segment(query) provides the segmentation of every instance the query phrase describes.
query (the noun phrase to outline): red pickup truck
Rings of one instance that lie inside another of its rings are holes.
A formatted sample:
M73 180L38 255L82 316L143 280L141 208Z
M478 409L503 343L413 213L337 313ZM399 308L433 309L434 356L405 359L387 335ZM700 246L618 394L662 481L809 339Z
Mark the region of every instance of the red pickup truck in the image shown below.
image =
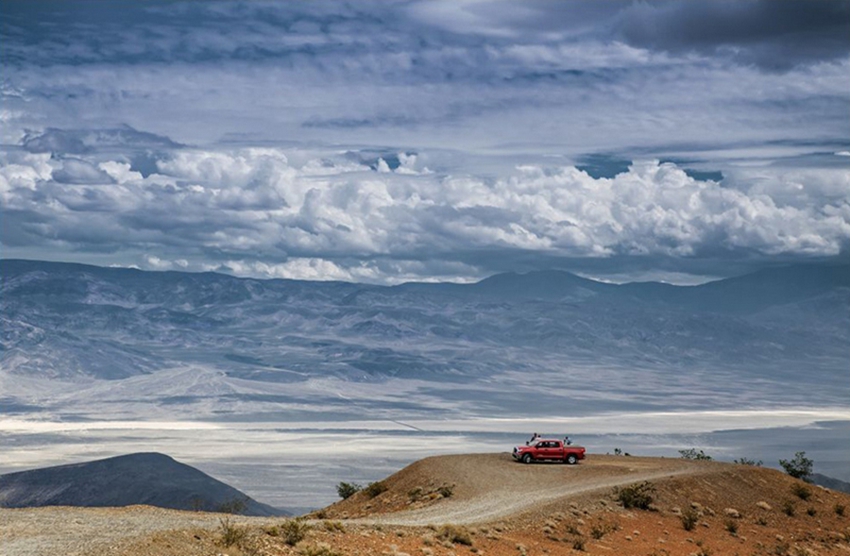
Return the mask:
M585 458L585 447L566 445L560 440L538 439L531 445L514 447L512 456L516 460L527 464L536 461L550 460L559 461L572 465Z

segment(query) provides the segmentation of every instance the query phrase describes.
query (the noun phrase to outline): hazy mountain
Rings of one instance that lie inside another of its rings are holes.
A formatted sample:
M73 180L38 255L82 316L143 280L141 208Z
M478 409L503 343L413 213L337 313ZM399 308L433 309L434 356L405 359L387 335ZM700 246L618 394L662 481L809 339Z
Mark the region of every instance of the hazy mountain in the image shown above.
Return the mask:
M837 491L848 493L850 493L850 483L821 474L815 473L810 476L810 481L814 484L828 488Z
M345 283L247 279L212 273L155 272L36 261L2 260L0 366L8 413L101 406L111 395L113 405L140 398L164 408L207 401L206 413L225 414L276 411L321 400L323 413L404 410L407 415L449 410L448 404L483 413L545 409L547 400L576 409L603 410L624 407L693 408L778 403L809 403L815 394L823 405L845 403L848 395L847 368L850 349L850 265L814 265L779 268L696 286L681 287L655 283L607 284L556 271L498 275L469 285L413 283L390 287ZM399 379L413 381L416 396L398 393L381 399L384 389L375 387L353 404L351 395L298 386L311 379L330 378L341 381L377 384ZM58 380L88 386L55 393L48 405L43 392Z
M287 515L283 511L258 502L236 489L190 466L178 462L164 454L154 453L137 453L95 461L45 468L0 475L0 507L72 506L99 507L142 504L175 509L209 511L232 511L246 515L262 516Z

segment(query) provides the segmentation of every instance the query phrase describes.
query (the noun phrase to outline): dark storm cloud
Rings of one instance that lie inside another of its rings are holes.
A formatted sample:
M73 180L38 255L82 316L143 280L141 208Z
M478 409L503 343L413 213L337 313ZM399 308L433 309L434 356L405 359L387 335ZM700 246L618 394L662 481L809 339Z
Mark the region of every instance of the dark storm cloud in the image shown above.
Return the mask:
M742 63L753 63L770 70L785 70L797 65L838 59L850 54L850 2L843 0L822 1L792 0L782 1L759 0L753 1L677 2L638 3L628 6L617 16L618 22L617 29L629 43L637 46L679 53L696 52L730 58Z
M697 53L707 57L755 65L770 70L787 70L797 65L836 60L847 56L850 51L850 0L815 1L803 0L771 1L761 0L677 1L673 0L592 2L574 1L551 2L547 1L512 2L495 0L490 2L456 3L451 7L448 2L416 4L413 9L423 20L459 33L470 32L482 35L497 43L508 38L520 42L543 44L571 40L620 40L637 47L677 54Z

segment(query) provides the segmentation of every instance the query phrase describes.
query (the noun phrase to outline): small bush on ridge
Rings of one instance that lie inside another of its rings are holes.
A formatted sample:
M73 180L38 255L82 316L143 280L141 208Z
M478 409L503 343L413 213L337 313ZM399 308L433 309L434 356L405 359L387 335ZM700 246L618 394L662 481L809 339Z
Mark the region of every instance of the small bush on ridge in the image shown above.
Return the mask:
M364 491L370 498L374 498L386 491L388 488L382 481L378 481L369 484L364 490Z
M800 451L795 453L795 457L791 460L779 460L780 464L787 473L791 476L808 482L813 471L813 461L805 456L805 451Z
M436 537L442 541L469 546L473 546L471 535L467 529L463 527L448 524L442 526L437 533Z
M442 497L447 498L452 497L454 489L454 485L443 485L436 490Z
M796 496L805 501L809 500L812 494L812 492L810 488L803 484L798 483L792 487L792 491Z
M796 510L793 502L787 499L783 505L782 511L788 516L791 517L795 516Z
M347 499L358 492L363 488L358 484L354 483L340 482L337 486L337 494L343 499Z
M247 528L242 526L235 525L230 518L222 518L219 520L221 533L221 542L225 547L229 547L233 545L238 545L244 542L247 537Z
M294 546L304 539L307 533L312 527L302 519L296 518L285 521L280 527L280 532L285 543L290 546Z
M299 556L342 556L341 553L334 550L328 545L324 543L322 543L309 547L305 547L299 550Z
M725 522L725 527L728 532L733 535L733 536L737 534L738 530L738 524L734 519L730 519Z
M713 459L710 455L705 454L703 450L697 450L694 448L683 450L679 450L682 459L692 460L709 461Z
M695 527L697 523L699 515L693 508L689 508L682 512L680 517L684 530L688 531L692 531Z
M643 482L620 488L614 490L617 499L626 509L633 508L643 509L645 510L650 509L653 499L654 487L648 482Z

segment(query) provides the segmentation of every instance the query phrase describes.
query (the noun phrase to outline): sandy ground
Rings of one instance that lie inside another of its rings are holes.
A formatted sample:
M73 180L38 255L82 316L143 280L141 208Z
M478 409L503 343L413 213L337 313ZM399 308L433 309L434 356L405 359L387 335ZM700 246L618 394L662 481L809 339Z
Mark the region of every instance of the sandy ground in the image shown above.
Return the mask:
M220 527L221 515L208 513L175 511L147 506L132 506L121 508L93 508L59 507L13 509L0 509L0 553L4 556L40 556L44 555L83 556L114 553L130 541L154 533L178 529L212 531ZM265 518L249 518L235 517L236 522L263 525Z

